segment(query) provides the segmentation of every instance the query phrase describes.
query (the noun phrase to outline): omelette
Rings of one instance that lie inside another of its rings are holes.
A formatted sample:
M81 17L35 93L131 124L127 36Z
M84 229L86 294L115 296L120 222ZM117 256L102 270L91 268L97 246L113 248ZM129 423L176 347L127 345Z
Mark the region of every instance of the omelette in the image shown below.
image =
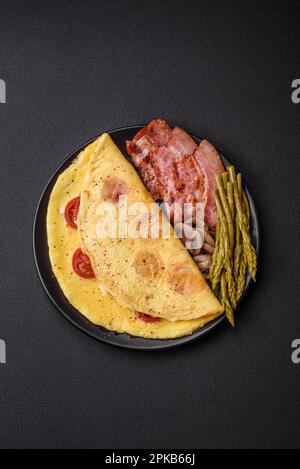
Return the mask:
M105 134L88 146L58 178L50 197L47 216L47 227L49 254L53 272L63 293L71 305L75 308L92 323L114 332L155 339L169 339L188 335L220 315L223 310L181 242L173 236L165 239L162 235L156 239L130 238L100 238L95 235L99 221L99 205L103 202L118 206L119 195L123 193L127 195L129 202L142 202L148 207L153 201L137 174L107 134ZM71 217L75 202L80 200L80 209L77 218ZM161 217L162 224L168 224L167 220ZM87 258L91 262L89 267L85 262ZM100 222L104 222L102 213Z

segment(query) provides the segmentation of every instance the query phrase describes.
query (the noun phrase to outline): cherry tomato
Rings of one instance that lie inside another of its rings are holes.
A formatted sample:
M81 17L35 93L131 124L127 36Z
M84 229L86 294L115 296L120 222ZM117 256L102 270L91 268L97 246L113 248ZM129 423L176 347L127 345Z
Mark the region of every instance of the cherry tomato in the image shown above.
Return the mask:
M160 318L154 317L150 315L144 313L138 312L136 312L136 315L138 318L146 323L150 323L159 322L160 320Z
M80 205L80 196L78 196L70 201L65 208L65 212L64 213L65 219L69 226L75 229L77 229L77 221Z
M95 278L95 276L89 257L85 254L84 254L80 248L73 254L72 264L74 272L79 276L86 279L90 279Z

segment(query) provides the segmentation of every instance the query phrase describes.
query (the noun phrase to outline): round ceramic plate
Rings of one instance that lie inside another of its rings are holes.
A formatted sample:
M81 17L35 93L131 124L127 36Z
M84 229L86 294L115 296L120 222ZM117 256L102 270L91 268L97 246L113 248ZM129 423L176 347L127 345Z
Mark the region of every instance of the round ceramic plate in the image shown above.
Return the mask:
M90 143L98 137L95 137L84 144L70 155L55 172L48 183L40 199L35 217L33 235L33 244L35 261L39 276L46 292L56 307L71 323L87 334L103 342L113 345L129 349L149 351L168 349L196 340L218 326L221 322L225 320L225 314L190 335L180 338L166 340L150 339L135 337L125 334L120 334L109 331L103 328L92 324L73 307L70 304L62 292L58 283L52 271L48 252L46 222L47 211L50 195L58 177L72 162L83 149ZM126 156L125 139L131 140L134 136L143 126L133 126L114 130L108 132L115 143ZM252 241L257 253L259 252L260 232L258 215L253 198L246 184L245 189L250 202L251 214L251 229ZM252 282L248 274L246 283L245 294ZM225 166L232 164L225 156L221 155ZM202 140L199 137L193 136L198 143Z

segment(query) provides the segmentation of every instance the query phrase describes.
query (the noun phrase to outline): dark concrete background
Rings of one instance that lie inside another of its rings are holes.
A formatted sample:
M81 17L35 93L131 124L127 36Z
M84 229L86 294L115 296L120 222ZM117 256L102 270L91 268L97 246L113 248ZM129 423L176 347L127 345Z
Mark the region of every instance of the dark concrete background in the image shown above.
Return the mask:
M291 81L300 77L299 30L300 14L297 2L248 2L194 1L15 1L7 0L0 3L0 77L7 83L7 104L0 104L0 215L0 337L7 342L7 365L0 365L0 447L92 448L135 448L300 447L300 367L291 363L291 341L300 337L299 270L299 190L300 106L291 102ZM72 150L102 130L142 123L156 117L163 117L209 139L243 171L255 196L262 222L263 243L257 284L239 309L236 331L225 325L206 338L184 348L161 353L148 354L119 350L94 341L71 326L50 304L36 274L32 252L32 228L34 213L40 194L50 175Z

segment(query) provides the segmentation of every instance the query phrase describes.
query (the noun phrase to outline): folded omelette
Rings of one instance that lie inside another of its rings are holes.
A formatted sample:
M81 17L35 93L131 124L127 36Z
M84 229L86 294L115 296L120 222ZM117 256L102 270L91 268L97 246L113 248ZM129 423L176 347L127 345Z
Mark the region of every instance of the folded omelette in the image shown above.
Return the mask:
M80 239L84 250L90 258L96 277L102 280L107 290L118 303L127 308L171 321L194 319L221 312L222 308L218 301L211 291L196 265L179 239L175 237L173 230L169 230L169 234L164 237L165 225L170 225L163 215L160 220L160 233L155 237L151 237L153 219L156 224L158 219L152 217L154 201L134 169L114 143L108 134L102 134L90 159L81 194L81 202L78 221ZM140 220L147 220L148 224L146 236L136 236L129 225L133 223L137 214L137 208L140 208ZM100 227L111 226L114 221L110 218L112 213L116 214L117 224L113 233L104 234ZM126 212L122 218L119 200L126 197L127 207ZM126 235L120 236L120 223ZM111 212L108 207L115 208Z
M155 239L138 237L110 236L99 236L99 226L110 224L109 211L100 210L104 206L113 206L119 212L121 196L126 195L129 208L136 202L143 203L143 210L150 207L154 202L135 171L108 135L104 134L99 139L88 146L58 179L54 187L50 198L47 217L47 226L49 253L53 271L65 296L72 305L91 322L112 331L149 338L167 339L187 335L219 316L223 310L180 240L175 237L172 228L168 237L159 234ZM72 256L79 247L89 256L96 278L87 279L77 276L72 267ZM63 213L68 201L80 195L81 197L77 231L69 227L65 221ZM141 312L161 319L155 322L144 322L136 313ZM123 227L131 223L130 217L121 218ZM160 217L162 226L169 223L165 218ZM151 229L151 216L148 227Z

